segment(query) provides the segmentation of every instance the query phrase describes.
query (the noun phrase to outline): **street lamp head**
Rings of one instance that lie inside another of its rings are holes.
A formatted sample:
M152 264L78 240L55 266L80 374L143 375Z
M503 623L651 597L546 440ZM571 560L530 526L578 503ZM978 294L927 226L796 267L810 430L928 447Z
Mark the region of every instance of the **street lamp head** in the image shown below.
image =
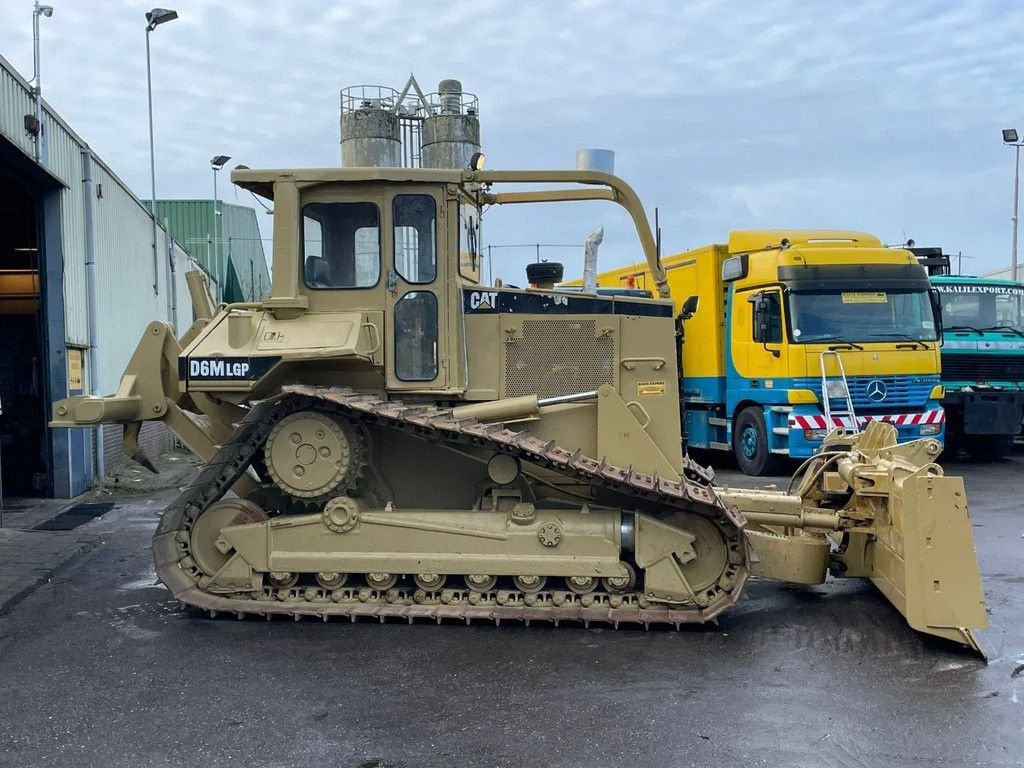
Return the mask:
M154 8L146 13L147 26L147 30L151 31L161 24L172 21L178 18L178 14L175 10L160 8Z
M38 2L36 6L36 11L37 15L41 15L47 17L47 18L52 17L54 8L52 6L38 5Z
M1004 143L1010 144L1014 144L1018 142L1019 138L1017 129L1002 129L1002 136Z
M212 158L210 162L214 170L219 170L231 159L230 156L222 155L217 155Z

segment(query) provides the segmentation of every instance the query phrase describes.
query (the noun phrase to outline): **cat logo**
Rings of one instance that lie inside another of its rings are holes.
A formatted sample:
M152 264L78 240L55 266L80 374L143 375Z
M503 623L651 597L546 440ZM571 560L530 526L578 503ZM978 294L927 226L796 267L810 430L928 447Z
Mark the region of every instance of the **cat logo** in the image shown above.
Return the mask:
M498 293L495 291L474 291L469 294L468 302L470 311L482 311L493 310L497 303L497 297Z

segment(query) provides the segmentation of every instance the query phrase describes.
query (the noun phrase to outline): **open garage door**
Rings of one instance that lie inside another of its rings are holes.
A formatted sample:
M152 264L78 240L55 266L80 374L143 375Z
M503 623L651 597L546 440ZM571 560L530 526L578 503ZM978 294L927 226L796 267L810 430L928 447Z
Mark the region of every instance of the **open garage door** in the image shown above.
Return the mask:
M40 218L38 201L13 173L0 167L0 408L0 457L4 493L18 495L47 494L49 484L49 452L46 429L46 390L44 370L45 359L40 296Z

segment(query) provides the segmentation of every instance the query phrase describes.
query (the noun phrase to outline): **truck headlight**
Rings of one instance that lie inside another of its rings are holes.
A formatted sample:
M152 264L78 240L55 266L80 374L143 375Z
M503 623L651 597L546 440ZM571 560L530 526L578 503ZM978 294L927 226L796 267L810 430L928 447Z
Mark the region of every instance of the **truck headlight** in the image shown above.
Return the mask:
M827 435L827 431L823 429L805 429L803 432L805 440L810 441L816 440L819 441L824 439Z
M933 424L924 424L920 426L920 434L924 436L938 435L942 428L942 423L935 423Z

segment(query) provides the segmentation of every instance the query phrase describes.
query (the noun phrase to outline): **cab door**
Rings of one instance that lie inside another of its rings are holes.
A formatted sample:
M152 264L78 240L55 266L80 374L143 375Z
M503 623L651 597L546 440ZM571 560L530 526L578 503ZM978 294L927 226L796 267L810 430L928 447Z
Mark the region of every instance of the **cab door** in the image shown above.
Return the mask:
M446 390L451 386L450 345L450 304L448 287L453 281L445 255L449 252L444 202L439 189L420 187L390 187L385 200L386 286L387 290L385 332L386 381L389 390L412 391L429 391Z
M781 357L784 334L784 322L782 293L777 287L767 287L735 294L733 307L732 344L733 359L738 375L751 381L751 386L762 387L785 373L785 364ZM760 316L756 316L755 302L761 302L762 309Z

